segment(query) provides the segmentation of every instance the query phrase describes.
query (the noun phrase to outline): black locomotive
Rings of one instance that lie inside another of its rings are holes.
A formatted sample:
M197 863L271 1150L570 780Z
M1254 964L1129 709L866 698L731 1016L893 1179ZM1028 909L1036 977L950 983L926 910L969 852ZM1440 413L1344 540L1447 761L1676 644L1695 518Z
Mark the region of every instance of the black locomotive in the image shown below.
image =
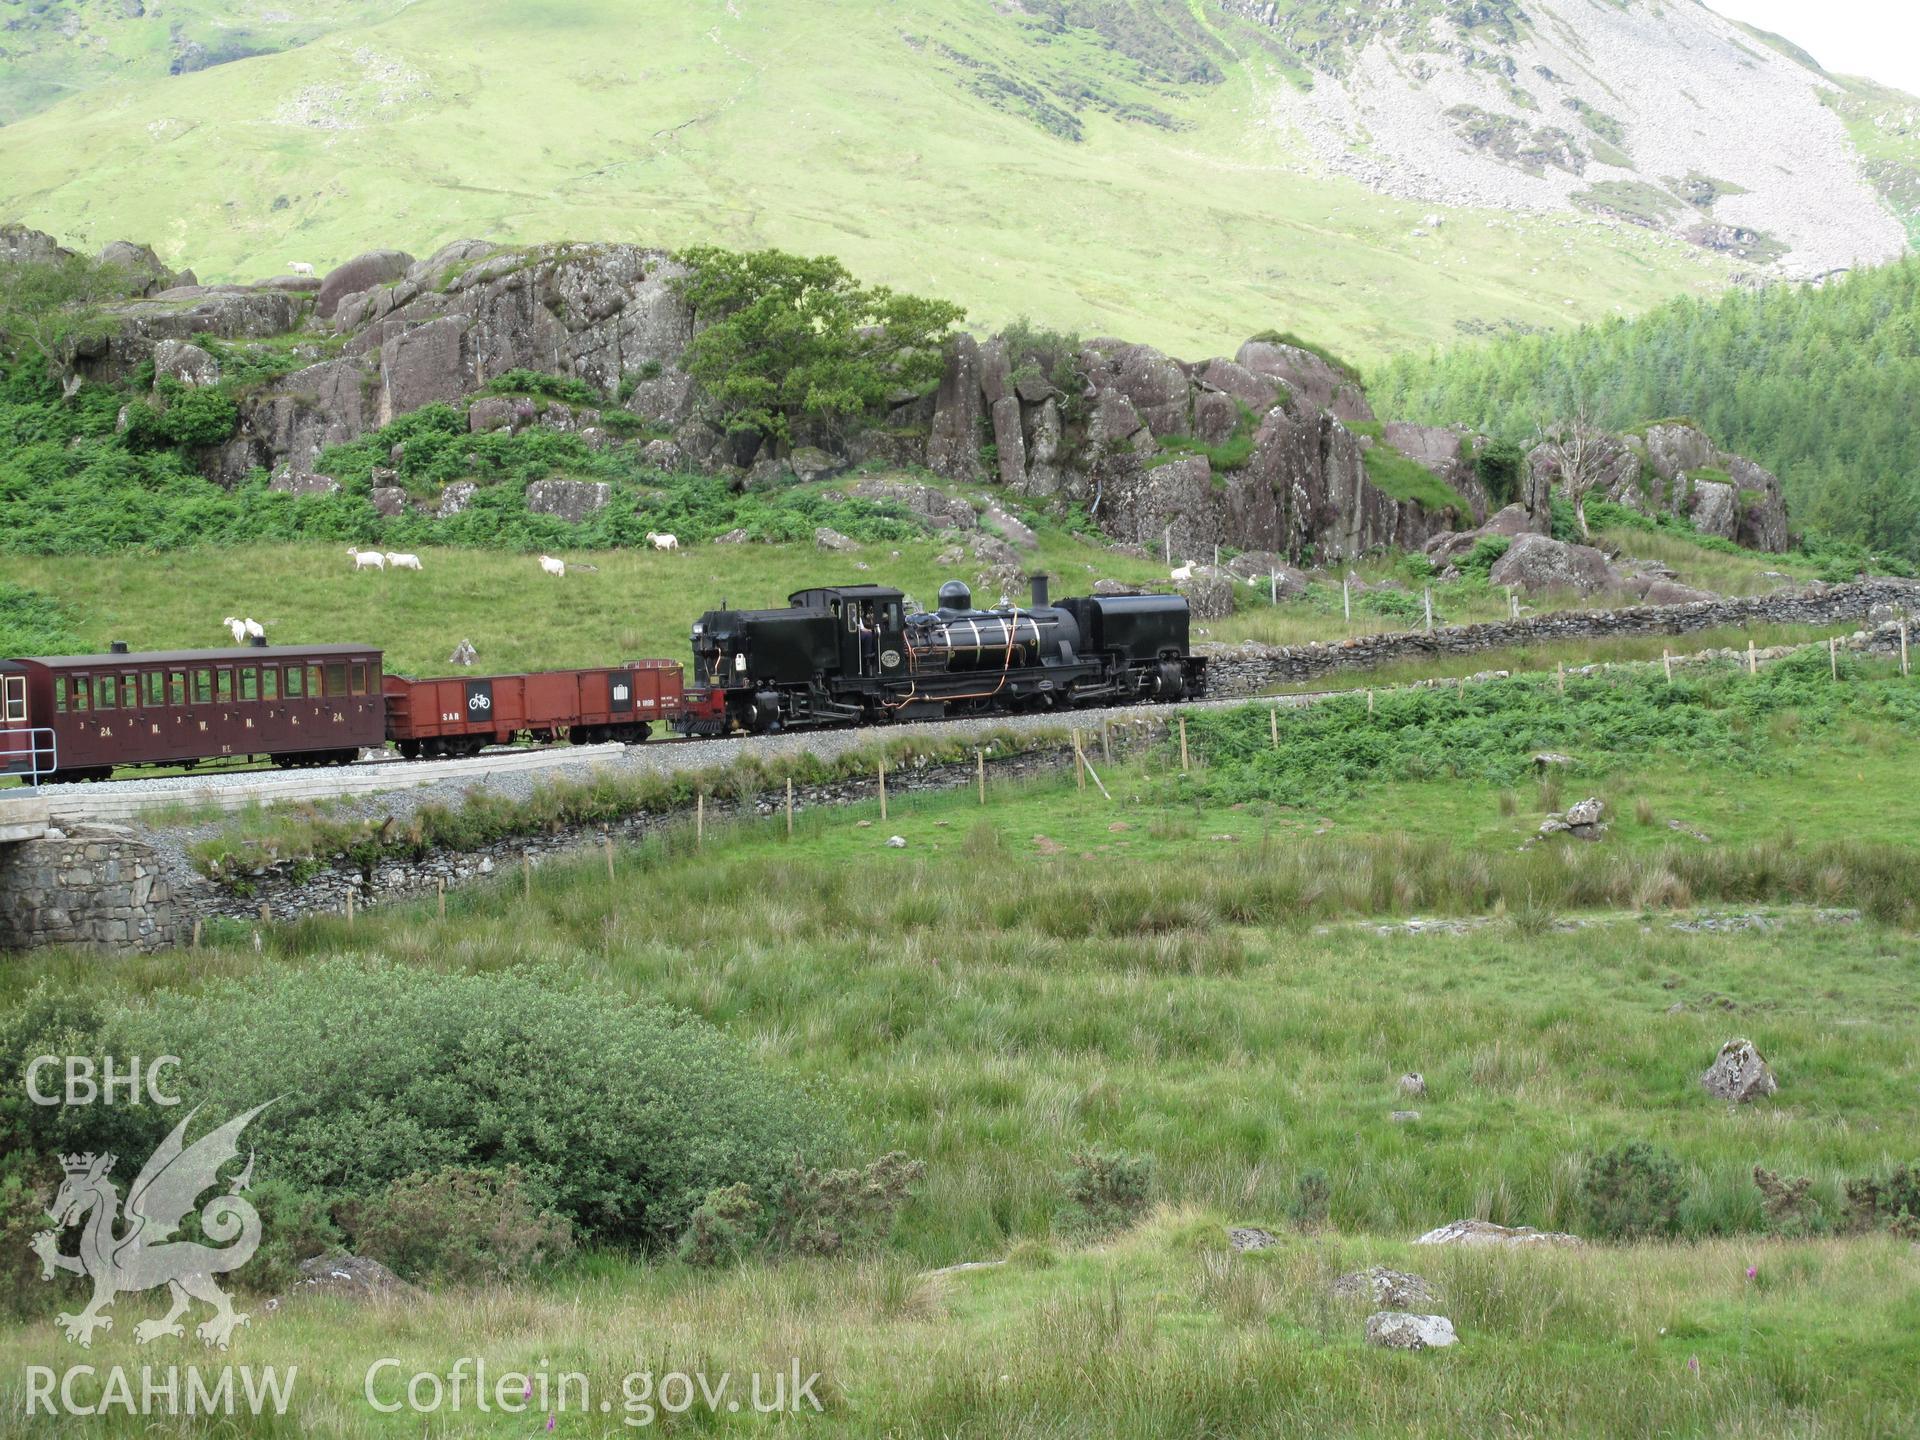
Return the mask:
M901 590L871 584L812 588L793 593L786 609L708 611L693 627L694 683L708 686L709 704L690 706L680 726L690 733L764 732L788 727L874 723L1136 700L1175 701L1204 693L1205 661L1189 652L1189 603L1180 595L1091 596L1049 601L1046 575L1033 577L1032 605L976 610L967 586L955 580L941 587L938 610L909 614Z

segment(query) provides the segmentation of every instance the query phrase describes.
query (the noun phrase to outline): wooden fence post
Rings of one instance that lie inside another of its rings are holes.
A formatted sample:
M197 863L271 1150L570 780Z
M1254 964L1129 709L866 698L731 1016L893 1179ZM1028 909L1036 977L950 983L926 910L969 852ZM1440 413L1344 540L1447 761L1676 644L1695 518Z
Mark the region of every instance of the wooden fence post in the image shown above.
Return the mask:
M259 908L259 912L261 923L270 925L272 921L271 907L269 902L262 901Z
M438 919L444 920L446 915L446 881L444 876L438 876L436 882Z
M1103 763L1111 763L1111 721L1103 719L1101 729L1101 746Z
M1186 720L1184 716L1179 717L1178 724L1181 759L1181 769L1183 774L1189 773L1189 761Z
M613 842L610 833L603 834L605 860L608 879L611 884L615 878L615 858Z
M888 817L888 811L885 762L883 757L878 760L878 789L880 812L880 817L884 822Z
M1903 618L1900 623L1900 641L1901 671L1903 676L1909 675L1908 622Z
M785 811L786 833L790 839L793 833L794 813L794 791L793 782L790 777L786 782Z
M1829 644L1830 666L1831 677L1835 682L1838 678L1837 663L1837 637L1829 637Z
M1171 566L1171 552L1170 525L1165 527L1164 536L1164 550L1166 563Z
M1559 695L1563 697L1565 692L1564 662L1556 661L1556 668L1557 686Z
M1071 734L1074 756L1077 789L1083 791L1086 787L1086 778L1085 761L1080 732L1077 727L1072 729Z
M1747 649L1748 670L1750 675L1757 675L1757 659L1755 643L1750 637Z
M986 804L986 792L984 762L984 750L976 747L976 769L979 804L983 806Z
M347 922L350 927L355 923L356 906L355 890L349 889L346 896L346 916Z
M1351 608L1350 581L1343 578L1343 608L1344 618L1347 624L1351 625Z
M1666 683L1672 684L1672 663L1670 650L1663 648L1663 665Z
M1368 713L1372 716L1375 712L1375 697L1373 689L1369 688L1367 692Z
M1428 634L1432 633L1434 627L1431 590L1430 586L1424 588L1425 629Z
M1517 592L1513 586L1507 587L1510 606L1510 619L1519 619L1519 610Z
M197 916L193 922L192 930L191 947L197 950L202 946L203 920Z
M696 811L696 851L702 850L704 842L704 791L697 792Z
M1277 705L1270 707L1270 736L1271 748L1278 750Z
M1277 571L1270 573L1270 603L1277 606Z

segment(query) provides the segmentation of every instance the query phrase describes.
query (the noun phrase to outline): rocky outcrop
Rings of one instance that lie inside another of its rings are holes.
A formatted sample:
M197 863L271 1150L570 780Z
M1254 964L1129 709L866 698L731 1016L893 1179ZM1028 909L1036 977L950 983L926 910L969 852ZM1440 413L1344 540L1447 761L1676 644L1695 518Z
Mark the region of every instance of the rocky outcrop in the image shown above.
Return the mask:
M399 250L375 250L358 256L333 270L324 277L315 297L315 315L321 319L332 319L344 299L381 285L404 279L415 262L411 255Z
M1623 589L1621 579L1600 550L1587 546L1564 543L1539 534L1525 533L1515 536L1508 550L1492 565L1488 578L1495 586L1513 586L1531 595L1560 591L1591 595Z
M606 507L611 497L612 486L608 483L550 479L532 482L526 489L526 507L529 513L551 516L577 524Z
M1443 1316L1414 1314L1400 1311L1384 1311L1370 1315L1365 1323L1365 1335L1369 1344L1391 1349L1415 1351L1449 1347L1457 1343L1457 1335L1449 1318Z
M1418 1245L1519 1246L1582 1246L1586 1242L1573 1234L1540 1231L1531 1227L1508 1227L1477 1219L1463 1219L1434 1229L1416 1238L1412 1243Z
M1352 377L1311 351L1284 342L1256 340L1246 342L1236 354L1236 363L1251 373L1277 381L1313 407L1343 421L1371 421L1376 417L1361 387Z

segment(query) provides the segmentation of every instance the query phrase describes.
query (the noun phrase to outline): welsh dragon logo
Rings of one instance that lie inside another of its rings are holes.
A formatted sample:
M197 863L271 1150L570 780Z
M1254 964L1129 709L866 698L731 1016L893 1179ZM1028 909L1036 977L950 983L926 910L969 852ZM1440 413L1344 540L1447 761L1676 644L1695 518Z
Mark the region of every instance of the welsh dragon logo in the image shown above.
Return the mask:
M253 1156L224 1192L211 1198L200 1212L200 1228L213 1245L171 1239L201 1194L219 1184L218 1171L238 1156L238 1136L267 1105L242 1114L187 1146L183 1137L198 1108L188 1114L162 1142L133 1181L122 1210L118 1189L108 1178L118 1157L88 1153L61 1157L66 1177L48 1214L55 1228L39 1232L30 1243L49 1281L60 1271L87 1275L95 1285L90 1303L79 1314L59 1313L56 1322L68 1340L89 1348L95 1330L111 1330L113 1318L103 1312L117 1295L167 1286L172 1304L165 1318L140 1322L134 1329L137 1343L185 1333L180 1322L192 1297L213 1306L215 1313L195 1330L206 1343L227 1349L234 1327L247 1323L212 1277L241 1268L256 1252L262 1231L257 1211L241 1194L251 1182ZM78 1255L59 1253L60 1233L82 1225Z

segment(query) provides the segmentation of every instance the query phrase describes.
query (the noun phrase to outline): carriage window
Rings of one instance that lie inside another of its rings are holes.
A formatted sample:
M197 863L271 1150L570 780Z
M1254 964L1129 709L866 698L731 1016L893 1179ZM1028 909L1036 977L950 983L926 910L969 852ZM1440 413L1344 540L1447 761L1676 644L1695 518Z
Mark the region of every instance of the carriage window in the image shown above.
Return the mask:
M285 672L285 696L290 699L303 698L305 693L303 668L296 665L289 665Z
M186 702L186 679L184 671L171 671L168 675L168 704L172 706L184 706Z
M153 671L145 673L145 704L150 707L160 707L166 703L165 675L161 672Z
M222 703L230 701L233 697L233 673L230 669L223 667L216 671L217 697Z
M245 701L257 700L259 696L258 671L253 667L244 667L238 673L238 698Z
M212 703L212 670L205 668L192 671L193 685L193 703L198 704Z
M278 687L279 671L274 667L269 666L263 669L260 674L261 698L268 701L275 701L278 697Z
M97 679L95 696L96 708L104 710L118 708L117 677L110 675L103 675Z
M306 692L309 698L319 698L324 694L322 668L317 665L308 665L306 669Z
M64 677L56 677L54 681L54 703L56 712L63 713L67 711L67 683Z
M367 693L367 665L363 662L354 662L352 666L352 681L351 692L356 695L363 695Z
M121 706L130 709L136 709L141 706L140 675L133 673L124 673L121 678Z
M86 676L73 676L71 684L71 706L75 712L84 712L89 710L90 679Z
M5 704L4 719L10 723L24 722L26 717L25 678L21 676L10 676L5 678Z
M343 661L326 665L325 672L326 695L331 696L342 696L348 694L347 677L347 666Z

